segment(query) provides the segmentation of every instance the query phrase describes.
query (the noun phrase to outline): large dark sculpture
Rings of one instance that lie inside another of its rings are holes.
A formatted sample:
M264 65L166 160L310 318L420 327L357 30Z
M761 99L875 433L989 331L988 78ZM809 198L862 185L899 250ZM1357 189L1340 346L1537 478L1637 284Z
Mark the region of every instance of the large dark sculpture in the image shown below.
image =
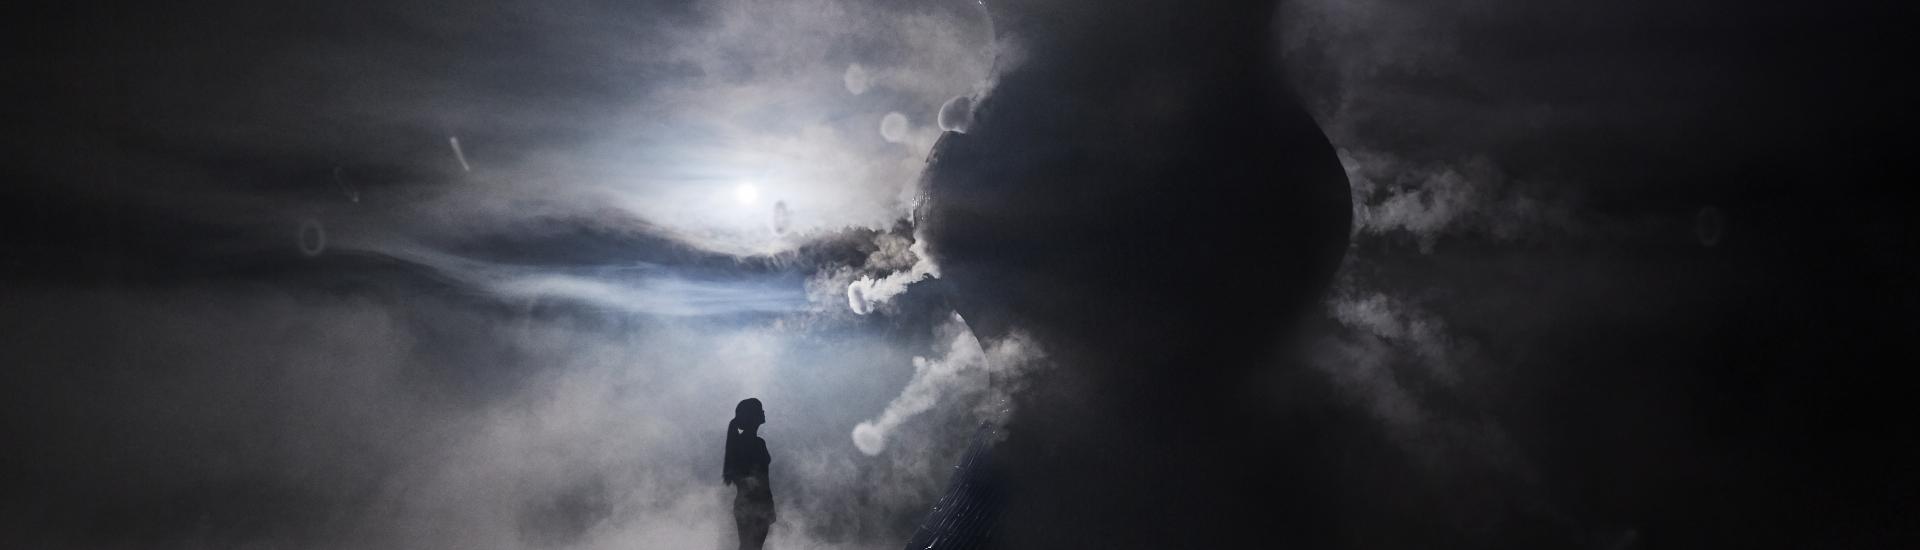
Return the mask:
M988 92L941 118L965 131L945 134L929 159L915 222L956 308L984 343L1021 330L1043 345L1054 365L1025 379L1013 403L1016 413L988 460L972 458L955 486L991 486L997 502L988 508L955 494L948 499L1001 514L990 526L938 517L915 540L935 548L979 546L1018 548L1209 548L1251 541L1313 539L1313 511L1297 496L1311 492L1286 473L1289 438L1262 382L1287 323L1316 301L1344 251L1350 218L1349 189L1333 148L1283 84L1272 27L1274 5L1263 1L1158 2L1141 0L1005 0L988 4L998 43L998 78ZM978 533L936 533L940 523L974 525Z

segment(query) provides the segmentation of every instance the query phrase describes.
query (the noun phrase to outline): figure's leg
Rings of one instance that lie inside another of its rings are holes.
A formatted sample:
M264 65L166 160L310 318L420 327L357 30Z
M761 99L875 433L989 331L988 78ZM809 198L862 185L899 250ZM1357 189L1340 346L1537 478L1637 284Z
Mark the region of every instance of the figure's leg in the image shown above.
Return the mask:
M760 518L749 518L743 517L739 524L740 530L740 550L762 550L770 529L769 523Z
M739 550L758 550L760 545L752 542L752 537L751 533L753 520L748 515L736 510L735 515L738 546Z

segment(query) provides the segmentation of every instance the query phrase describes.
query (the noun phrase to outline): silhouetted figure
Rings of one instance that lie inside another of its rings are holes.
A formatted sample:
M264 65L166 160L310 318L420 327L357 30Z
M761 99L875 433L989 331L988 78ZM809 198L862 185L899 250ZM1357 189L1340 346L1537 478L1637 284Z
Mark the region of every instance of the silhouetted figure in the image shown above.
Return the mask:
M728 427L723 468L723 482L737 487L734 511L739 538L739 548L743 550L758 550L762 548L771 526L776 517L768 475L770 456L765 441L757 435L758 428L766 422L764 410L759 399L749 398L737 403L735 414Z

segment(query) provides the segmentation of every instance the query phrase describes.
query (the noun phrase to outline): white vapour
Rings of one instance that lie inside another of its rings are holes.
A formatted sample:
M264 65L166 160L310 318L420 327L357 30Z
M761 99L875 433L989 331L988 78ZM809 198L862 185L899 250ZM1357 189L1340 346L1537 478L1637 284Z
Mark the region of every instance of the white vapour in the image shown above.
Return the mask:
M1436 381L1450 386L1460 383L1460 375L1455 366L1457 347L1443 320L1383 293L1376 292L1365 296L1349 296L1337 299L1331 304L1335 318L1351 329L1359 330L1412 354Z
M1321 335L1311 362L1378 421L1387 437L1438 484L1497 484L1512 487L1531 487L1537 480L1537 470L1494 414L1473 405L1475 393L1486 379L1488 366L1471 338L1455 334L1439 315L1396 293L1376 288L1362 290L1351 277L1342 280L1326 305L1339 326ZM1484 503L1463 502L1460 509L1445 512L1461 518L1491 517L1501 512ZM1556 515L1534 494L1521 490L1506 496Z
M1352 186L1355 233L1362 235L1411 234L1422 252L1431 252L1437 241L1447 235L1475 235L1502 241L1524 241L1558 233L1568 233L1581 230L1567 205L1530 194L1526 185L1507 176L1493 161L1484 157L1474 157L1455 163L1414 162L1389 153L1367 150L1344 149L1339 152Z
M731 489L721 484L722 429L740 397L761 397L772 421L763 430L775 455L773 478L781 517L769 545L784 548L888 548L904 538L942 486L971 429L957 398L977 395L984 383L939 382L942 403L887 437L894 446L916 450L870 460L839 437L891 397L863 385L894 374L915 353L882 333L794 329L771 316L747 324L712 317L598 316L579 309L541 317L469 304L440 294L390 298L244 286L233 288L86 290L41 288L9 297L8 330L27 322L54 335L100 331L92 338L43 338L0 349L0 360L47 384L6 389L60 396L47 422L64 427L106 418L117 430L111 453L82 452L69 437L34 442L78 461L41 463L78 484L64 495L110 495L103 501L158 502L192 489L261 486L318 511L318 517L265 509L239 519L219 513L245 504L191 501L181 508L214 510L205 547L416 549L491 548L712 548L732 542ZM145 366L105 380L71 379L68 366L91 360ZM3 530L0 547L35 546L34 531ZM132 481L82 474L132 466Z
M736 313L774 313L800 310L804 304L798 292L783 292L765 285L737 284L660 276L623 280L618 278L549 273L501 275L490 288L503 296L527 300L550 298L576 301L585 304L628 312L668 316L691 316Z
M864 94L873 84L873 78L859 63L849 64L843 76L843 81L848 92L854 95Z
M910 244L903 244L904 239L890 235L882 235L874 241L881 247L870 256L866 268L888 270L905 262L912 262L907 267L877 278L870 275L862 275L847 286L846 294L849 307L856 314L865 315L874 312L877 308L903 293L914 283L929 278L938 278L940 274L939 268L930 258L923 239L917 239Z
M1325 304L1329 316L1340 324L1321 335L1312 364L1354 397L1409 451L1419 455L1432 452L1430 445L1444 433L1499 430L1478 424L1478 420L1460 417L1458 412L1441 410L1433 399L1441 394L1470 392L1480 370L1475 368L1483 359L1473 338L1456 335L1444 318L1420 305L1420 300L1378 285L1370 285L1353 272L1357 260L1351 259Z
M458 109L396 101L374 102L378 113L399 117L435 117L496 135L553 135L544 128L564 127L579 139L527 139L470 173L464 149L483 137L465 134L447 138L465 185L456 191L421 190L383 200L400 203L409 230L458 235L571 220L619 217L640 220L694 248L744 256L788 253L817 237L852 228L884 229L907 216L914 183L938 129L909 121L932 120L942 102L988 76L991 60L984 19L964 13L878 7L862 0L795 0L791 1L699 3L684 22L634 17L622 7L552 7L512 13L529 28L552 27L541 46L567 56L533 56L539 63L558 63L569 73L597 75L592 87L624 90L618 97L568 110L528 107L553 103L484 93L485 87L444 85L464 91ZM485 25L423 16L423 26L486 29ZM760 197L743 199L732 192L750 181ZM327 106L358 113L362 105ZM780 206L769 223L771 202Z
M462 256L427 246L388 240L349 240L340 249L385 255L431 269L434 276L459 283L497 297L528 304L551 300L576 303L602 310L669 317L761 313L790 313L808 309L807 295L778 276L739 277L716 280L682 273L667 265L639 263L589 268L568 268L514 265Z
M854 443L862 453L870 456L877 455L885 449L890 435L907 421L929 410L942 401L978 397L981 401L974 411L978 421L1001 421L1006 413L1006 393L1018 388L1018 380L1026 370L1041 363L1043 355L1037 346L1025 336L1017 334L984 347L955 315L949 322L948 330L954 334L943 355L935 358L913 357L914 375L902 392L889 403L879 417L858 423L850 433Z
M870 314L879 306L890 301L907 290L911 284L935 275L935 272L924 267L932 262L922 262L913 269L888 275L877 279L869 276L863 276L849 284L847 291L849 307L854 313L862 315Z
M471 167L465 156L458 137L450 136L448 140L452 151L463 172L471 172Z

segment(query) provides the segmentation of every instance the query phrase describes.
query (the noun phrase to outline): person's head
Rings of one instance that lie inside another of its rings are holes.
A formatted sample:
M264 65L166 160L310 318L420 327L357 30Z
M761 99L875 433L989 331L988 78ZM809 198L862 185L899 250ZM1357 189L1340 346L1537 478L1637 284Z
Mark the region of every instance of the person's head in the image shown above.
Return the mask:
M739 447L747 442L749 437L757 432L757 428L765 422L764 410L760 401L754 398L741 400L736 406L734 418L730 420L727 432L727 441L723 458L723 479L726 484L732 484L748 473L748 466L745 455L741 454Z
M756 398L748 398L741 401L736 405L734 423L736 429L752 431L766 422L764 410L761 402Z

